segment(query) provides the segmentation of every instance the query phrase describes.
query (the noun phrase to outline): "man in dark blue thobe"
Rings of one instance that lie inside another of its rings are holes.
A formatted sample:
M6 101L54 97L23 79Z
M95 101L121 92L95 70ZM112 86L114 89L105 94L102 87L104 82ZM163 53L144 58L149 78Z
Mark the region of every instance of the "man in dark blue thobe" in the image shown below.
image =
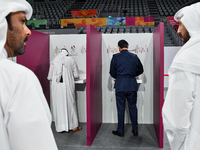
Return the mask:
M137 112L137 108L136 104L137 100L137 93L138 87L137 82L135 77L138 76L143 73L143 67L139 59L135 54L131 53L127 50L128 48L128 42L124 40L120 40L118 43L118 46L120 53L113 55L110 66L110 74L115 80L116 78L115 85L116 101L117 105L118 117L118 127L116 131L112 131L113 134L122 137L124 136L124 120L125 106L126 100L127 98L129 109L130 117L132 125L132 131L134 136L138 136L138 129Z

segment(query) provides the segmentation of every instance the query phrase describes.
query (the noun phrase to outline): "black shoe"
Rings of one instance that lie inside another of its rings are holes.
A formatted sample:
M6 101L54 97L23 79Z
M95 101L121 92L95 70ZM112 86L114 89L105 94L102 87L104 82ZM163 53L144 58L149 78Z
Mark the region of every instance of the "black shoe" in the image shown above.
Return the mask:
M138 136L138 131L132 131L132 132L134 136Z
M120 133L117 131L112 131L112 134L122 137L124 137L124 133Z

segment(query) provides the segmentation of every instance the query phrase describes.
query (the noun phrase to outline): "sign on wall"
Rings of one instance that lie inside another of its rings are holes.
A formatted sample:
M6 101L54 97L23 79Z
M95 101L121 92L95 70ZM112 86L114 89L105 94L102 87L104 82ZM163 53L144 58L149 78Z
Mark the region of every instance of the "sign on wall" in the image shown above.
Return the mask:
M92 9L90 10L75 10L71 11L72 18L77 17L91 17L96 16L97 12L97 9Z
M87 24L91 24L93 26L102 26L100 27L108 25L107 24L107 18L88 18L84 19L61 19L61 26L67 26L68 23L75 23L73 24L79 28L81 26L86 27Z
M107 18L107 26L111 25L112 26L125 26L126 24L126 18L124 17L117 17L115 18Z
M135 26L142 25L142 26L146 25L150 26L151 25L155 25L154 18L155 17L126 17L126 25L137 25Z
M117 26L133 25L137 25L135 26L142 25L142 26L146 25L150 26L151 25L155 25L154 18L155 17L114 17L112 18L95 18L77 19L61 19L61 26L67 26L68 23L74 23L74 25L78 27L83 26L84 28L87 24L91 24L91 25L96 27L97 26L107 26L111 25L114 26L119 25Z
M37 27L38 29L39 27L39 25L46 25L47 27L47 20L27 20L26 25L32 25L33 28Z
M50 61L58 54L61 52L61 49L65 48L68 50L69 54L69 56L74 58L77 63L78 67L81 72L86 72L86 35L50 35Z

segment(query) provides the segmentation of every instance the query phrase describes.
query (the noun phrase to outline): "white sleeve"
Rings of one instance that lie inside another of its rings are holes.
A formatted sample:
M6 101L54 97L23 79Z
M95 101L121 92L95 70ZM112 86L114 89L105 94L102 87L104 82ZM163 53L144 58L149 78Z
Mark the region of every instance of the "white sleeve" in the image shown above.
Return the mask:
M44 96L42 89L38 80L34 74L28 70L22 73L20 77L16 77L15 82L11 86L10 100L8 106L6 110L7 120L6 125L9 138L11 147L11 149L18 150L58 150L51 130L51 116L48 105Z
M51 62L50 65L49 70L47 78L48 80L52 80L53 72L53 64Z
M191 124L190 117L193 106L195 95L195 75L190 72L183 71L171 68L172 74L169 74L170 79L169 82L169 86L165 102L162 111L164 128L166 133L172 150L178 150L184 142L189 129Z
M74 59L73 66L73 74L75 79L79 78L78 66L77 65L76 61Z

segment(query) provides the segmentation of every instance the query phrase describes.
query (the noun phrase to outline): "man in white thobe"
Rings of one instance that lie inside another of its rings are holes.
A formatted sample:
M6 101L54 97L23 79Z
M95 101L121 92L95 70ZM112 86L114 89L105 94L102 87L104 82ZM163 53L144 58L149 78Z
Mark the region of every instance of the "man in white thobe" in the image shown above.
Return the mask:
M51 61L50 66L49 73L47 78L52 81L52 112L55 123L57 133L58 132L60 132L72 130L74 132L80 130L81 128L78 124L78 118L76 105L75 96L75 85L74 80L78 78L79 78L78 68L76 63L74 59L68 56L68 51L64 50L59 54Z
M40 84L34 73L27 68L12 61L6 58L8 57L12 57L23 54L25 50L26 43L25 42L26 37L32 34L25 24L26 20L30 18L32 14L32 9L30 5L24 0L0 0L0 149L3 150L58 150L50 127L51 123L51 116L48 105L45 98Z
M200 3L197 3L183 8L176 13L174 17L179 23L179 27L177 31L182 37L182 38L186 43L180 50L175 57L170 67L169 72L169 86L162 112L163 114L163 118L164 128L166 133L172 150L200 150L200 87Z

